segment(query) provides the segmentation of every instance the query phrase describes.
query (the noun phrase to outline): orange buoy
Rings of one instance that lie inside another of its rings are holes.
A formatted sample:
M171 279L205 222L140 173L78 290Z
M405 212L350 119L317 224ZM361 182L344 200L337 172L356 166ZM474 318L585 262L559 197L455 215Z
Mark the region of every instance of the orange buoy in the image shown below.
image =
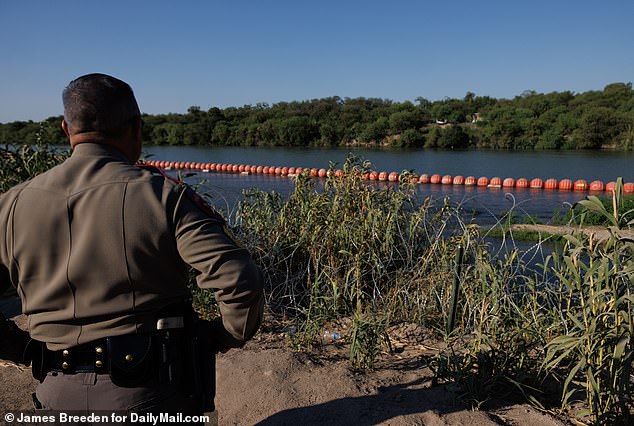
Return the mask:
M513 178L505 178L503 181L502 186L507 188L511 188L515 186L515 179Z
M234 163L231 167L231 171L235 173L239 172L239 165L235 164Z
M455 185L464 185L465 181L464 177L459 175L454 177L452 182L454 186Z
M341 169L337 169L335 172L335 176L338 177L342 177L343 175L343 173Z
M498 177L493 177L489 182L488 187L499 188L502 186L502 179Z
M216 163L212 163L210 166L210 170L212 171L216 171L217 165Z
M604 183L601 181L597 180L590 182L589 190L592 191L604 191L605 187Z
M578 179L580 180L576 180L574 184L574 191L584 191L588 190L588 184L586 180Z
M430 175L428 174L422 174L419 179L419 183L423 183L425 184L430 183Z
M282 171L282 167L278 167L280 166L274 168L274 174L277 175L281 175Z
M296 168L294 167L289 167L287 171L288 174L291 175L297 174L296 173Z
M485 187L488 186L489 182L489 181L488 177L483 176L477 179L477 185L481 187Z
M368 176L369 180L375 181L378 180L379 176L378 172L375 171L371 171Z
M556 190L558 187L558 182L557 180L553 178L550 178L546 180L544 184L544 188L550 190Z
M399 176L397 172L390 172L388 176L388 181L393 182L395 182L399 180Z
M388 178L388 173L384 171L381 171L378 176L379 181L386 181Z
M259 165L258 166L254 166L256 167L256 171L254 171L258 174L262 174L263 172L263 166Z
M572 190L573 186L573 184L571 180L569 179L562 179L559 183L558 189L563 191L567 191Z
M523 189L529 187L529 183L527 179L525 178L520 178L516 181L515 186L517 188Z
M322 168L320 170L319 168L318 175L319 177L324 178L322 177L327 177L327 170Z
M245 171L245 165L241 164L243 165L239 165L238 168L238 172L242 173L243 172Z
M276 167L274 166L269 166L269 174L271 175L275 175L276 171Z
M453 180L452 176L450 175L444 175L441 180L441 183L444 184L452 184Z
M623 191L626 193L630 193L634 192L634 183L630 182L623 184Z
M477 181L475 177L473 176L468 176L465 180L464 185L467 186L472 186L476 185Z
M543 189L544 185L544 183L542 179L538 178L535 178L531 180L530 184L530 188L533 189Z
M606 184L605 189L606 192L614 192L616 188L616 183L615 181L611 181Z
M256 174L257 172L257 166L253 165L251 165L249 169L249 172L252 174Z
M316 168L311 168L309 174L312 177L317 177L318 175L318 169Z

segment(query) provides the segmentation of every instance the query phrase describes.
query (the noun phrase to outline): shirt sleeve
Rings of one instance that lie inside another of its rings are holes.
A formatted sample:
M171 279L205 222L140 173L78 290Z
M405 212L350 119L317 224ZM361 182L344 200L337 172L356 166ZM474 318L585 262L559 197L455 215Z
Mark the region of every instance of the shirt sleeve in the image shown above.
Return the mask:
M174 212L175 236L179 253L184 261L198 271L197 284L200 288L213 290L217 302L221 313L223 329L213 337L219 340L219 345L227 347L239 347L254 335L261 323L264 303L262 273L253 261L248 251L237 244L226 230L224 220L189 188L185 188L179 195Z

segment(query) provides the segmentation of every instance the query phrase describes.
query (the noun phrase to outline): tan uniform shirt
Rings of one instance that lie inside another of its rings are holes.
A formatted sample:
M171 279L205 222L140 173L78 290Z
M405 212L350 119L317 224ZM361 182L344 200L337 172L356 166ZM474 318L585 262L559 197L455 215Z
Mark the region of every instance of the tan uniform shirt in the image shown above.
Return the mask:
M189 264L198 271L197 284L202 288L212 289L219 304L225 329L236 339L243 342L255 333L261 321L263 308L262 275L246 250L240 247L225 233L223 221L216 215L196 203L183 185L130 164L120 152L105 145L81 143L64 163L0 195L0 291L8 285L7 279L17 288L33 339L47 342L49 349L58 350L110 336L151 331L156 329L157 312L163 307L183 301L189 294L186 284Z

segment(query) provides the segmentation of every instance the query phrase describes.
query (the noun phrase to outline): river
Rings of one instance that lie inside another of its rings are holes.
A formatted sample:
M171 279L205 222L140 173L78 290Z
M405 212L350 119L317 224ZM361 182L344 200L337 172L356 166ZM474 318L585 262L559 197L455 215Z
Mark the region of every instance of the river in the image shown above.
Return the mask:
M347 156L351 153L371 162L374 170L387 172L409 170L419 173L449 175L526 178L586 179L588 183L593 180L612 181L621 175L627 183L634 181L634 152L598 151L476 151L397 150L336 148L322 149L230 147L148 146L144 152L146 158L156 160L259 165L328 168L330 161L342 165ZM483 225L494 223L499 214L513 209L519 215L529 215L544 223L548 223L556 210L564 209L585 197L587 193L577 192L519 189L494 189L448 185L419 184L418 189L420 197L431 196L437 198L447 197L462 205L468 219ZM251 175L247 176L227 173L201 173L191 178L203 177L205 181L202 190L210 195L218 206L231 211L243 189L256 187L268 191L275 190L287 195L293 188L293 179L275 176Z

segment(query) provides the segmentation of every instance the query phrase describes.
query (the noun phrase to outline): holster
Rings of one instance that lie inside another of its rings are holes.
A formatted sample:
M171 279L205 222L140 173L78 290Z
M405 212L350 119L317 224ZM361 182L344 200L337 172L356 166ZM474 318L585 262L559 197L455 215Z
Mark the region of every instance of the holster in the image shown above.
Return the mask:
M197 320L193 326L193 338L191 339L192 349L192 364L194 367L194 385L196 389L196 393L199 397L201 402L202 412L206 413L215 411L215 405L214 401L216 389L216 352L211 344L210 323L207 321Z

